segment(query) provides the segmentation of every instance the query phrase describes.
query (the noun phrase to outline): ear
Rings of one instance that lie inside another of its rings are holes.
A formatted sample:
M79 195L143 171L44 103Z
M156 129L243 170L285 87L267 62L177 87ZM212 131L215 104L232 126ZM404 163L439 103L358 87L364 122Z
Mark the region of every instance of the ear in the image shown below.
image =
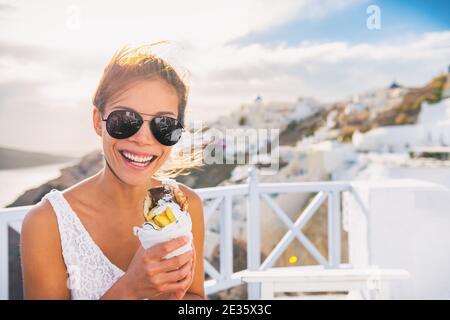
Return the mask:
M102 137L102 118L100 112L97 107L94 106L92 112L94 129L98 136L101 137Z

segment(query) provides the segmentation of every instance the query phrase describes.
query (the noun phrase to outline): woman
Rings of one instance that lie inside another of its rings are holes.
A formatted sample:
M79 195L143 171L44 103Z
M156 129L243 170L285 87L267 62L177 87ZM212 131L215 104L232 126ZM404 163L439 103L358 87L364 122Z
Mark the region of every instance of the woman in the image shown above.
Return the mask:
M173 145L178 141L184 120L187 95L187 87L172 66L162 59L146 51L147 46L133 49L124 49L115 54L105 70L93 100L93 123L96 134L101 137L105 166L100 172L61 192L54 189L44 196L29 212L23 222L21 240L21 253L25 299L205 299L203 259L204 230L203 207L199 196L192 190L182 184L178 185L186 196L189 204L188 210L192 220L193 250L166 260L160 258L185 244L183 237L168 241L145 250L132 232L133 226L140 226L144 223L143 200L149 188L162 185L157 178L169 156Z

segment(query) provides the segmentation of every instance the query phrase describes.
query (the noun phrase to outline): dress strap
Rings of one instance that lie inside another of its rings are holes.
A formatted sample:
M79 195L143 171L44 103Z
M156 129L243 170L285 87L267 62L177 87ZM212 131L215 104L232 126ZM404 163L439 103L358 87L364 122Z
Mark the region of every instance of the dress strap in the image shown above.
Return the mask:
M63 258L67 268L78 263L76 255L71 254L75 245L73 239L80 238L80 235L84 233L80 230L79 226L68 203L64 198L60 190L53 189L45 195L41 200L47 199L52 207L57 219Z
M63 221L70 220L73 222L73 219L71 211L72 211L69 205L65 199L63 197L60 190L55 189L53 189L45 195L42 199L47 199L50 203L56 215L58 222L60 226L64 225Z

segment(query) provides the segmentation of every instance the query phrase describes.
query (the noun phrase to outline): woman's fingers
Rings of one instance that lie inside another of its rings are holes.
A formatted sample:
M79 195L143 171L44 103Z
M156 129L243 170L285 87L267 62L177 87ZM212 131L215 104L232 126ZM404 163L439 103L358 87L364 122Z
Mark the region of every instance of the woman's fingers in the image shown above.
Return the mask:
M192 245L192 258L193 262L192 267L192 276L194 273L196 261L196 251L194 245Z
M185 278L180 281L174 283L170 283L166 285L165 286L165 291L185 291L189 288L191 281L189 274Z
M196 247L192 246L192 259L190 262L189 272L187 272L186 276L179 280L177 284L181 284L180 287L182 287L173 293L178 297L175 299L181 299L192 284L194 278L195 266L196 260L195 262L196 255L195 248Z
M191 273L192 261L193 260L190 260L177 270L175 270L161 274L161 276L159 280L163 283L174 283L178 281L182 280L186 277Z
M189 251L174 257L167 259L160 259L172 251L173 248L176 248L185 244L180 237L151 248L146 253L146 269L151 279L152 286L163 295L156 299L163 299L166 297L167 299L183 297L186 291L192 283L192 278L195 252L193 247Z
M162 243L154 246L146 250L147 257L151 259L155 259L159 260L161 259L168 254L181 247L185 245L189 240L188 241L187 237L182 236L184 237L179 237Z
M158 278L157 283L160 288L163 292L157 299L163 300L174 299L178 300L183 298L186 292L192 284L193 280L193 267L195 263L194 259L190 259L182 266L177 270L161 273Z
M182 254L171 258L170 259L162 260L161 261L157 263L152 265L152 269L154 269L155 273L160 273L169 272L175 270L177 270L183 266L188 262L192 260L192 253L193 252L189 251L187 252Z
M176 297L176 293L170 292L164 292L166 293L162 293L156 296L152 297L152 300L175 300L173 299L180 300Z

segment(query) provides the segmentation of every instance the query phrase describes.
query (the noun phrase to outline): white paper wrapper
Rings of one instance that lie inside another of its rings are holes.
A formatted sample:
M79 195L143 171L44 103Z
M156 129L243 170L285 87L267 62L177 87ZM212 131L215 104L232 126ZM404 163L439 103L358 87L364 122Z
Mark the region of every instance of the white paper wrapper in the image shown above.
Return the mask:
M178 221L171 224L159 230L155 230L152 226L148 224L144 224L142 228L136 227L133 228L134 235L137 235L144 249L150 248L160 243L165 242L178 237L183 236L187 236L189 239L188 243L166 255L163 259L168 259L177 256L186 252L192 249L192 222L189 213L183 213L178 219Z

